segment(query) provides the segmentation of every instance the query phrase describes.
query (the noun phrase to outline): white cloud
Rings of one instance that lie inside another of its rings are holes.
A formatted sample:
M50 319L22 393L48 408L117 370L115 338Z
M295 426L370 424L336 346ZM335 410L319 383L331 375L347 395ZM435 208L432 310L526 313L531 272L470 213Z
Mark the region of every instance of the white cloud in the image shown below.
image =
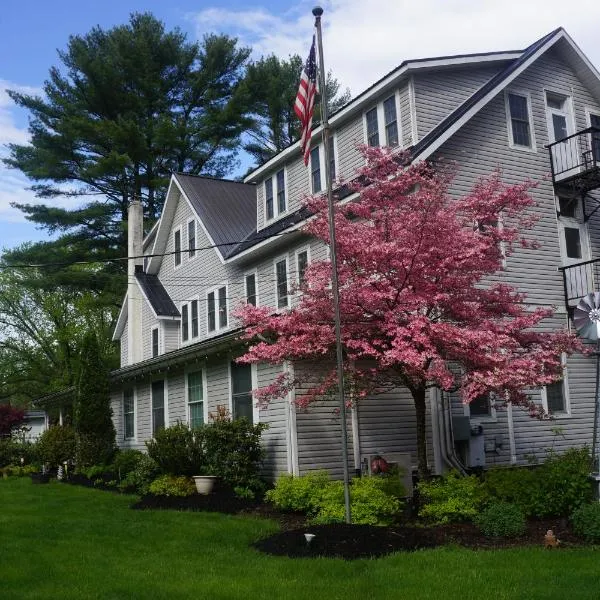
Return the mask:
M422 0L415 2L392 0L330 0L323 3L325 11L323 16L325 64L344 86L349 86L355 96L406 59L476 52L521 49L558 26L563 26L595 65L600 65L600 39L597 34L597 24L600 20L600 3L589 0L580 0L576 10L565 10L564 2L553 0L506 0L502 3L495 0ZM304 58L308 51L312 26L311 4L300 1L284 14L273 14L260 7L236 11L217 8L208 8L193 15L199 37L207 31L224 31L238 36L243 42L252 46L256 55L273 53L282 57L296 52Z

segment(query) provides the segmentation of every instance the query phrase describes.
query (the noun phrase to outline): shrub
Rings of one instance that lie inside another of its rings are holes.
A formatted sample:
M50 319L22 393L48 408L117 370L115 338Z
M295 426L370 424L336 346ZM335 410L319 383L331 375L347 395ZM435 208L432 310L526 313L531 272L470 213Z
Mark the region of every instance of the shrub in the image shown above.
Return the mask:
M538 517L565 516L571 514L575 508L590 501L594 492L588 476L590 469L590 453L586 447L578 449L570 449L560 455L550 451L545 461L540 465L530 469L522 468L504 468L492 469L486 473L484 488L489 498L517 504L526 515Z
M148 494L150 484L160 473L160 469L157 463L148 455L141 453L137 464L133 471L129 472L127 476L122 479L118 487L123 491L131 492L135 492L141 495Z
M12 432L20 427L25 422L25 413L23 409L9 405L11 404L0 404L0 436L9 436Z
M330 482L329 474L325 471L314 471L303 476L283 475L279 477L274 488L268 491L265 496L266 500L272 503L279 509L289 511L303 512L307 514L314 514L318 509L325 488Z
M482 531L487 537L515 537L524 533L526 526L525 516L519 505L502 502L497 502L490 505L474 518L474 522Z
M0 467L0 472L3 477L20 477L27 476L33 473L38 473L38 468L33 465L18 466L20 465L11 465L1 468Z
M159 430L152 439L146 442L148 454L158 465L164 474L193 476L194 475L205 475L209 474L203 448L203 428L191 430L187 424L179 423L178 424Z
M574 532L581 536L587 541L593 543L600 543L600 503L596 502L595 503L583 504L576 509L571 516Z
M123 479L137 467L144 454L144 453L138 450L130 449L126 449L117 452L114 458L111 470L118 474L119 479Z
M440 524L473 519L479 512L485 498L484 490L480 481L474 476L461 476L455 471L451 471L444 476L430 481L423 481L418 484L417 488L425 503L419 511L419 516L435 524Z
M99 479L103 481L103 476L107 474L112 474L112 467L105 465L93 465L81 470L81 473L85 475L88 479L93 480Z
M279 478L275 487L267 492L266 499L280 509L303 512L309 515L311 523L319 524L345 522L344 486L342 481L331 481L327 471L316 471L300 477L285 475ZM399 498L404 492L398 476L374 476L353 479L351 483L351 502L352 522L358 524L374 524L379 525L388 524L402 507Z
M211 424L197 430L202 433L209 474L219 476L223 482L232 488L244 488L260 495L264 489L264 484L260 477L260 470L264 452L261 442L262 432L269 426L263 423L253 424L244 418L233 420L225 418L216 420Z
M163 475L152 482L149 487L149 493L158 496L169 496L184 497L194 495L196 492L196 488L194 482L191 478L184 476Z
M36 462L37 458L37 445L33 443L19 440L14 438L5 438L0 440L0 467L11 465L21 465L21 458L25 464Z
M376 476L354 478L351 483L350 500L352 519L353 524L380 525L389 525L401 509L401 503L399 499L387 491L389 484L385 477ZM319 501L318 513L310 521L316 524L341 523L345 522L345 507L343 482L339 481L328 482Z
M69 426L53 426L44 432L38 440L37 447L39 458L41 462L55 468L67 461L73 461L76 447L75 432L73 428Z

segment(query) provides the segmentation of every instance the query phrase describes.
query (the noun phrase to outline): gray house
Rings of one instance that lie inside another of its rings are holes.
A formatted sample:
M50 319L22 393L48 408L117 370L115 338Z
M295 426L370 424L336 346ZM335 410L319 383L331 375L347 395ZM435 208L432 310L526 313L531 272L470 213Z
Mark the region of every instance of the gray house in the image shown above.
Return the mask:
M120 447L141 448L159 427L181 421L192 424L205 423L220 404L234 414L270 424L263 437L267 453L267 475L326 468L335 476L341 475L340 423L332 405L324 402L304 411L294 405L299 389L259 410L252 401L252 389L269 384L282 371L302 368L298 365L239 365L232 361L243 351L236 340L239 330L230 312L243 301L285 310L296 302L291 287L306 263L327 257L327 247L299 232L307 216L300 203L307 194L323 191L326 167L339 179L348 180L362 163L360 144L392 146L410 150L413 161L443 158L459 164L453 192L468 192L475 180L499 167L508 183L532 179L540 183L533 193L538 203L537 249L519 249L507 259L502 279L526 292L529 304L556 308L548 327L568 327L570 311L579 298L594 289L596 260L600 260L599 215L594 190L600 186L600 135L592 128L600 126L600 75L564 30L559 28L523 50L405 61L331 117L333 158L326 166L318 128L314 132L309 168L305 169L297 142L251 173L244 183L173 174L161 219L143 240L141 210L135 203L130 210L130 260L128 290L113 337L121 343L121 368L112 373L112 407ZM555 420L536 421L517 408L496 409L486 397L465 407L456 397L431 391L427 438L432 469L438 473L462 459L468 466L521 463L551 447L559 449L591 442L594 406L595 364L591 357L573 356L567 361L564 380L532 392L532 397L553 413ZM416 464L413 398L400 388L393 393L365 399L348 414L350 469L358 469L374 454ZM350 194L340 187L338 197Z

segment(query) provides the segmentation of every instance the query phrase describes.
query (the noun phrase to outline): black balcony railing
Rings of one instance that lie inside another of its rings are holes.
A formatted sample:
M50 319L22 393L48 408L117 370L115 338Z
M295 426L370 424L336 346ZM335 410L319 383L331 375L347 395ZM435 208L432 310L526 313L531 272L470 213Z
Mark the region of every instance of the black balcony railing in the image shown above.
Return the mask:
M600 183L600 128L590 127L553 143L548 146L550 158L552 176L554 184L573 183L578 190L585 191L598 187Z
M600 281L600 259L594 259L571 265L558 268L562 272L563 278L565 301L566 308L575 306L581 298L594 291L598 291L597 286Z

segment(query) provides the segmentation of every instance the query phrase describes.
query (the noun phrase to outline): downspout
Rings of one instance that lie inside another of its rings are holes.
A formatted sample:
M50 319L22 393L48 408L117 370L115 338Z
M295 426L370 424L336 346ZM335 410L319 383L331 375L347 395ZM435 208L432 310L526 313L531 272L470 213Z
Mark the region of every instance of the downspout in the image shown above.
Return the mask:
M353 402L351 409L351 421L352 431L353 447L354 465L355 473L358 478L361 474L361 463L360 440L360 436L358 412L358 406Z
M286 404L287 422L287 462L288 472L295 476L299 475L298 447L297 436L296 408L295 401L295 389L291 389L288 393L285 399ZM283 367L291 379L294 377L293 366L289 361L285 361Z
M466 474L466 470L456 455L454 448L452 427L450 409L450 403L446 404L443 392L441 392L442 415L444 440L445 444L442 446L444 451L445 459L450 467L456 469L462 474Z
M430 402L432 425L433 451L434 455L434 468L435 474L442 474L443 470L443 456L441 444L441 434L438 396L440 392L438 388L435 387L430 389Z
M513 407L511 402L507 402L507 416L509 437L510 457L510 463L513 465L517 464L516 447L514 430L513 413Z

